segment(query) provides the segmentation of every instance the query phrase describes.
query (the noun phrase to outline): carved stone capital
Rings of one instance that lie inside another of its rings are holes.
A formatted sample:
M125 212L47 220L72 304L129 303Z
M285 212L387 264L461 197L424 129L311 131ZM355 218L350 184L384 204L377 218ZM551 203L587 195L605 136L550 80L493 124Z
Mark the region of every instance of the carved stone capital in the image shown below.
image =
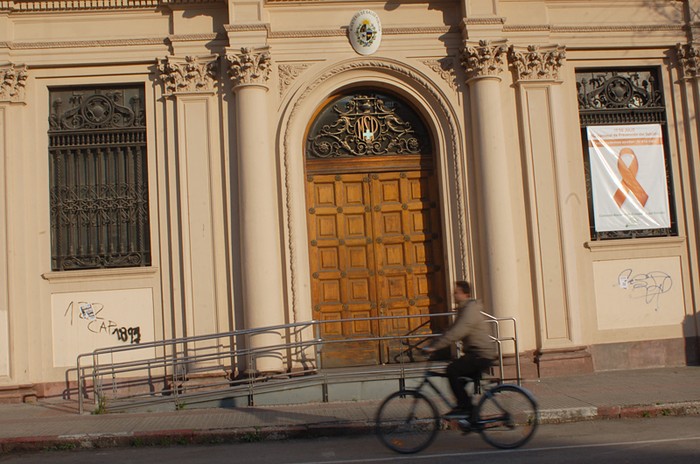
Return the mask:
M2 66L0 66L0 101L18 102L23 101L26 82L28 77L26 65L16 66L13 64Z
M226 58L229 62L228 73L235 87L247 84L251 84L266 85L271 73L271 54L267 48L255 49L247 47L243 47L240 54L227 54Z
M541 48L536 45L529 45L526 50L511 46L509 50L509 59L511 66L516 70L516 81L545 80L559 80L559 71L566 57L565 47L561 46L556 46Z
M158 69L160 73L160 78L164 86L164 90L167 95L182 93L211 92L214 90L219 73L219 62L218 55L208 55L210 56L200 57L193 56L179 57L169 56L164 59L158 60Z
M692 43L684 44L677 43L676 48L676 52L678 59L679 67L683 78L685 79L700 78L700 46Z
M507 47L505 43L493 44L489 41L481 40L478 45L466 45L461 54L461 63L467 75L467 80L484 77L496 76L503 71L504 62L507 52Z

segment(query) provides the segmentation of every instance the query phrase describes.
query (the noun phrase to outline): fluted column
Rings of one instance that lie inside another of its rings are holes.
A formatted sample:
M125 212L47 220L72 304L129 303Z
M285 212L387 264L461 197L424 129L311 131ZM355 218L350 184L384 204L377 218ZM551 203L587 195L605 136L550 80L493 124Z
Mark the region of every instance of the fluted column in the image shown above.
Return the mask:
M278 200L277 164L273 147L268 108L268 81L271 70L271 56L267 49L242 48L239 53L228 54L229 72L236 97L236 125L235 138L237 142L238 178L240 205L240 246L245 328L249 329L284 324L284 319L280 216ZM283 367L282 357L276 352L271 352L254 360L255 364L248 367L248 371L280 371ZM276 332L254 336L250 340L250 347L256 349L284 342Z
M486 281L484 287L488 289L484 298L496 316L504 317L517 316L517 310L523 303L514 270L518 265L516 236L519 232L514 220L516 208L522 208L512 202L514 197L522 197L522 193L512 191L517 182L511 168L514 159L507 153L503 128L504 122L502 111L501 80L499 74L503 71L507 48L504 43L494 44L481 40L478 45L468 45L462 52L462 64L466 72L471 105L470 116L474 137L474 149L477 169L478 195L480 202L481 247L483 253Z
M580 237L582 231L587 231L586 225L578 222L582 205L566 199L576 198L577 188L571 173L576 171L570 164L580 162L569 154L566 143L566 121L557 116L565 105L558 73L565 59L565 48L557 46L543 47L533 45L526 47L509 47L509 60L515 72L515 82L520 103L518 108L527 179L530 190L530 242L537 322L536 326L539 330L538 345L539 350L569 348L575 337L572 329L571 312L578 307L578 284L581 280L576 250L587 237Z
M8 169L8 160L11 152L18 153L20 147L14 146L12 135L21 133L21 120L15 112L19 111L18 104L23 104L24 100L25 87L28 76L26 66L17 66L11 64L0 67L0 376L10 376L10 345L9 322L11 278L13 274L9 268L8 255L10 251L8 234L10 229L7 196L8 188L7 184L9 176ZM13 128L13 121L20 125Z

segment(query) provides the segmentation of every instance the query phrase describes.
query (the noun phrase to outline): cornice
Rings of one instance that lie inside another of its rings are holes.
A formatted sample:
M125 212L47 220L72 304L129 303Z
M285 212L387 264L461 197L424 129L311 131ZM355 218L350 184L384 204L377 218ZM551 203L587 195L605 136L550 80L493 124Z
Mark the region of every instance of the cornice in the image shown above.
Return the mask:
M262 31L267 31L269 34L270 28L269 24L265 23L254 23L250 24L228 24L224 25L225 32L239 32Z
M136 38L101 40L69 41L33 42L0 42L0 48L7 48L12 50L53 49L62 48L89 48L112 47L144 46L159 45L166 45L169 43L184 42L209 41L217 40L226 41L226 36L223 34L212 33L210 34L194 34L172 35L165 37Z
M502 17L486 17L484 18L464 18L463 24L468 26L473 25L477 26L490 25L500 25L505 24L506 18Z
M594 33L617 32L666 32L670 31L675 32L681 32L685 30L686 26L682 24L658 25L649 24L645 25L642 24L638 25L629 24L625 25L599 25L595 26L585 25L569 25L565 26L561 25L543 24L505 24L503 27L503 32L540 32L563 33Z
M268 34L270 39L305 38L340 37L347 37L347 27L336 29L306 30L290 31L272 31ZM436 27L395 27L382 29L382 35L407 35L430 34L437 34L456 33L460 30L456 27L450 26L438 26Z
M123 39L101 40L71 41L32 42L5 42L6 47L12 50L51 49L60 48L80 48L103 47L138 46L143 45L165 45L170 38L158 37L152 38L139 38ZM0 41L0 46L3 44Z
M81 11L139 9L153 9L159 7L171 5L206 4L226 4L228 0L0 0L0 11L15 13L19 12L36 13L54 12Z

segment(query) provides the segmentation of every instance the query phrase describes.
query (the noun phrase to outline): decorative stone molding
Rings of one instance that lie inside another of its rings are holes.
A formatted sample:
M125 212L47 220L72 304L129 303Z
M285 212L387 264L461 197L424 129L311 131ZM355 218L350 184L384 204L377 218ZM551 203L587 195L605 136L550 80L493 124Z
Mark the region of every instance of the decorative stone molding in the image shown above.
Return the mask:
M0 0L0 11L23 12L43 12L62 11L95 10L133 9L154 8L170 5L199 4L215 4L224 2L227 0L24 0L20 1L16 0Z
M269 31L269 39L302 38L346 37L348 33L347 27L342 27L344 28L319 30L299 30L277 31ZM436 27L397 27L383 28L382 32L384 36L393 35L406 35L429 34L435 34L440 35L450 33L455 33L459 32L459 28L452 26L438 26Z
M559 80L559 71L565 59L565 47L561 46L546 47L542 49L536 45L529 45L526 50L520 50L512 45L509 50L509 60L511 65L516 72L516 81L541 80Z
M683 79L691 79L700 77L700 46L691 43L687 44L680 44L679 42L676 46L676 53L678 60L679 66Z
M248 47L243 47L240 54L227 54L226 58L229 62L228 73L233 82L234 86L250 84L265 85L269 79L271 71L271 56L268 48L255 49Z
M23 101L26 82L28 77L26 65L18 66L16 67L13 63L5 66L0 66L0 102L5 101L16 102Z
M160 72L160 78L164 85L164 91L166 95L182 93L213 92L219 75L219 59L218 55L208 55L210 56L198 57L194 56L178 57L171 56L158 61L158 69Z
M438 105L447 123L446 133L449 157L454 174L453 187L455 194L455 209L457 217L459 241L457 240L461 265L457 273L458 279L465 279L468 275L467 265L468 259L467 251L466 206L462 188L462 179L460 163L459 136L461 132L456 117L452 112L451 107L429 78L408 68L402 63L393 60L376 58L371 60L354 60L340 64L318 76L304 91L295 102L289 117L290 122L295 119L302 103L323 83L341 74L355 70L377 70L399 75L414 82L416 86L427 90ZM285 203L290 271L290 304L294 322L298 321L297 315L299 304L297 300L297 272L305 272L298 270L299 259L297 255L306 251L295 249L295 225L292 213L292 202L290 173L292 132L288 123L284 137L283 152Z
M438 74L441 78L447 82L454 91L457 91L458 87L457 81L457 77L455 69L455 59L452 57L447 57L437 60L436 59L430 60L423 60L422 62Z
M281 64L278 66L279 78L279 91L281 97L286 90L301 73L313 64L309 63L299 63L297 64Z
M507 47L505 43L493 44L489 41L484 40L480 40L478 45L474 46L467 45L462 51L461 56L461 63L467 75L467 81L475 78L490 77L496 76L503 71L504 59L507 53Z

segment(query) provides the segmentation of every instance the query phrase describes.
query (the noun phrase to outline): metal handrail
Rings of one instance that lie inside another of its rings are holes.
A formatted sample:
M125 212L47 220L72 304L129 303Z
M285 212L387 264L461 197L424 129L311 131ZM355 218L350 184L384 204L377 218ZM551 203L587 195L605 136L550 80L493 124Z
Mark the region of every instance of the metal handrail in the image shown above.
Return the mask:
M299 356L307 361L314 360L313 367L309 369L303 368L300 373L319 373L322 368L321 356L324 345L341 343L386 342L401 340L409 351L428 339L440 335L428 333L411 333L344 339L323 339L321 329L324 324L365 321L384 321L397 319L424 318L455 316L454 312L443 313L400 316L381 316L319 321L315 320L205 335L168 339L132 345L99 348L90 353L81 354L77 357L76 367L79 413L84 413L83 400L89 396L87 383L90 378L97 408L104 397L103 383L106 378L111 380L112 390L116 394L120 384L128 386L148 385L152 397L154 382L162 380L166 387L160 393L173 395L176 401L180 395L178 385L188 379L187 375L211 372L212 368L201 367L202 363L213 363L217 370L230 367L233 375L238 360L247 359L247 368L255 370L257 358L273 354L286 360L287 372L292 362L305 362L292 358ZM497 345L500 371L503 376L503 342L513 342L514 348L517 380L519 384L521 375L517 337L517 324L515 318L499 318L486 314L488 322L494 325L493 339ZM259 348L250 348L250 338L264 333L280 335L280 343ZM502 337L500 324L504 322L513 323L513 336ZM309 329L313 330L313 338L292 342L293 337ZM256 379L252 376L247 377L251 398L254 393ZM150 354L146 357L134 359L134 353L143 350ZM130 355L130 360L116 360L122 354ZM147 377L138 378L134 373L147 372ZM133 375L126 380L118 380L120 375ZM241 347L238 341L242 336L246 342ZM213 345L200 346L205 342L216 341ZM314 351L310 357L306 358L307 351ZM411 346L411 339L420 339ZM203 389L214 385L203 384ZM227 385L234 385L235 381L229 381ZM198 369L191 369L194 364L198 365ZM102 362L106 356L109 362ZM169 381L172 388L166 388ZM220 382L215 385L226 385Z

